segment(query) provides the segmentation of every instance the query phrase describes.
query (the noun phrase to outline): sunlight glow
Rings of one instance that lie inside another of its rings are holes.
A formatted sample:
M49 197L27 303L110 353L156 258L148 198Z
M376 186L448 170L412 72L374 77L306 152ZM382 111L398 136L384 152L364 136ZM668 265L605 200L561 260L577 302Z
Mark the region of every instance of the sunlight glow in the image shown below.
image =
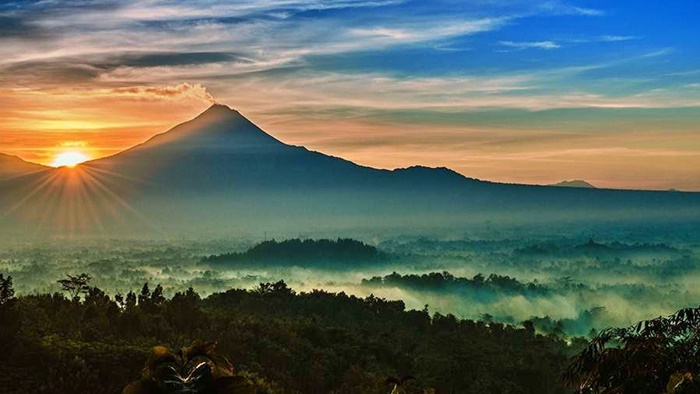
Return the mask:
M65 165L55 171L43 171L30 178L28 186L14 204L6 207L0 205L0 221L9 217L29 223L33 223L37 234L45 231L63 238L105 232L105 225L113 229L127 222L129 217L137 219L141 225L148 228L153 232L159 231L156 225L127 201L124 196L132 193L143 181L117 174L108 170L87 166L77 166L73 169Z
M67 167L72 168L81 163L90 160L88 156L80 152L76 151L66 151L68 152L63 152L56 155L51 165L54 167Z

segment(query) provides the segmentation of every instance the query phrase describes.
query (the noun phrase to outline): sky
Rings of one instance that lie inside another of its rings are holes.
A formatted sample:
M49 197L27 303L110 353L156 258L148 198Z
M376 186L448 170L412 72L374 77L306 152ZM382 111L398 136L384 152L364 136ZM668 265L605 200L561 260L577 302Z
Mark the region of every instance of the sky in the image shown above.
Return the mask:
M501 182L545 184L580 178L602 188L700 190L700 34L700 5L697 1L581 0L249 0L228 1L92 0L82 1L28 0L0 2L0 152L51 165L58 155L76 151L93 158L114 154L195 116L215 102L233 107L278 139L374 167L395 168L418 164L449 167L467 176Z

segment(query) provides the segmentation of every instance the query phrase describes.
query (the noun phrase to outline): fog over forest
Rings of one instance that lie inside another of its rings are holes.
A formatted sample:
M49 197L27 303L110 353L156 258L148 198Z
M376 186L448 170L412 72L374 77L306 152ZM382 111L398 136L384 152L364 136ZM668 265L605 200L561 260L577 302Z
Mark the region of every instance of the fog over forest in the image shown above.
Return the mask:
M695 284L700 274L700 235L693 231L693 223L672 225L627 226L616 224L597 225L575 231L555 227L501 228L492 224L430 234L390 235L385 237L359 232L340 239L330 234L265 234L261 237L207 240L60 240L6 244L0 251L0 271L13 277L17 294L52 293L61 290L57 281L67 274L87 273L93 277L92 283L112 295L137 290L145 283L163 285L166 296L193 286L203 296L235 288L251 289L260 283L284 280L291 288L302 292L320 289L365 297L370 295L404 301L407 308L454 315L461 318L517 324L530 320L541 333L562 332L570 336L585 335L610 326L626 326L640 320L668 314L682 307L697 306L700 291Z

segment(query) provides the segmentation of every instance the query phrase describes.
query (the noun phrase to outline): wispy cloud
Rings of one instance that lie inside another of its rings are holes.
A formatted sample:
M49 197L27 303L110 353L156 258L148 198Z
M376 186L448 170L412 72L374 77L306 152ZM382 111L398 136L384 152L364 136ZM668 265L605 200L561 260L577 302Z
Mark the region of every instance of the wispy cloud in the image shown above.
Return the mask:
M666 48L663 48L658 50L647 52L640 56L643 58L653 58L658 57L665 56L674 52L674 48L670 47Z
M601 16L605 15L605 11L598 9L575 6L567 2L555 1L544 1L538 6L543 10L553 13L567 15L594 16Z
M193 5L189 2L124 0L77 7L70 3L49 1L30 3L11 12L4 27L9 32L0 41L0 64L81 57L130 52L166 51L223 52L232 48L250 58L269 62L272 57L288 58L294 56L300 59L311 55L381 50L392 46L444 41L452 38L499 30L520 19L539 14L553 15L564 14L590 15L597 12L572 6L561 1L516 2L519 7L509 7L499 2L481 1L468 5L446 0L439 0L429 12L424 12L423 5L399 0L348 0L334 1L312 0L269 0L261 1L243 0L235 2L208 0ZM558 44L551 42L533 42L534 47L549 49ZM43 37L29 45L24 41L35 36Z
M637 36L615 35L603 35L598 38L599 41L606 42L617 42L634 40L638 40L641 38Z
M573 14L589 16L600 16L605 15L605 12L601 10L588 8L578 7L569 7L564 9L565 11L563 12L568 12Z
M562 46L553 41L538 41L524 42L504 41L500 41L499 44L506 47L513 48L520 50L527 49L547 49L545 50L557 49Z
M405 27L396 27L392 28L384 27L377 27L353 29L349 32L352 37L365 39L362 45L372 45L373 42L400 43L414 43L428 41L437 41L456 36L465 36L495 30L501 27L507 22L508 18L485 18L481 19L444 21L439 24L432 22L421 21L416 23L405 24Z

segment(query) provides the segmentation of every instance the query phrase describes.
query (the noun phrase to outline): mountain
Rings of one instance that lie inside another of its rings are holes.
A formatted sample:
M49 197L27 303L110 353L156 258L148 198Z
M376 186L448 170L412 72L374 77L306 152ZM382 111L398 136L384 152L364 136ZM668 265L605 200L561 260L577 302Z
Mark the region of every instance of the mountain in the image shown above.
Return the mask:
M266 133L236 111L221 105L214 105L200 115L119 154L85 163L73 169L63 168L28 173L24 176L0 179L0 207L7 207L0 216L0 229L30 229L35 232L56 233L178 235L224 235L243 232L286 231L294 234L355 229L367 231L417 231L439 227L460 227L486 223L533 224L543 225L556 222L650 220L697 219L700 212L700 194L517 185L488 182L466 177L446 168L413 167L393 170L375 169L285 143Z
M447 169L430 169L423 167L414 167L392 171L369 168L338 158L311 151L299 146L287 145L266 133L236 111L222 105L214 105L199 116L126 151L114 156L85 163L85 167L122 174L131 177L139 178L156 189L161 187L169 193L201 195L214 192L229 191L244 193L280 190L307 192L313 190L354 190L365 187L378 188L391 188L402 185L415 187L448 186L457 181L469 181L464 176Z
M562 187L581 188L596 188L596 187L589 183L583 180L567 180L554 184L550 185L553 186Z
M0 179L4 179L9 178L27 175L48 170L51 168L27 162L18 157L0 153Z

